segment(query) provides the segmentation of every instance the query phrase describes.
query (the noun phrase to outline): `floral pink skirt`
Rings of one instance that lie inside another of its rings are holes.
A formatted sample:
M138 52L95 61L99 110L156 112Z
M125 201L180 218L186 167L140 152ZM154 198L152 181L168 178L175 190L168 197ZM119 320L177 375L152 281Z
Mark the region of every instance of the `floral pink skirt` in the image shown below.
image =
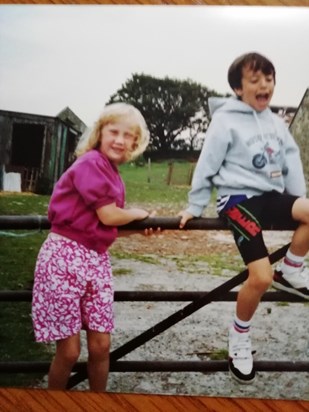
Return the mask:
M113 309L114 293L112 271L108 252L100 253L86 248L76 242L51 232L41 247L36 263L33 292L32 307L32 316L35 338L39 342L49 342L66 338L78 333L82 328L105 333L110 333L114 328L114 316Z

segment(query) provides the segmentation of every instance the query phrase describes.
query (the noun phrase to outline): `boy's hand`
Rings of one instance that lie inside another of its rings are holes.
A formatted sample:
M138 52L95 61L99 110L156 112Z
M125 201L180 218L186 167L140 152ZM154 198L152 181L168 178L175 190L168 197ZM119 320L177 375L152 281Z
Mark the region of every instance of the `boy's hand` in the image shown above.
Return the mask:
M188 221L194 218L194 216L190 213L185 210L178 213L178 214L181 218L179 225L180 230L181 229L184 228L184 227Z

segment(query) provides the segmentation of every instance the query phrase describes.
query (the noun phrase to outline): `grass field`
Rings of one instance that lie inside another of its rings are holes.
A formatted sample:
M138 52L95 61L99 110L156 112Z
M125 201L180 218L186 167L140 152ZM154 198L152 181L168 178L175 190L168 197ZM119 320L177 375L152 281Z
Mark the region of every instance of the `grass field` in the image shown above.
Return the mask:
M163 207L170 206L168 207L174 206L178 207L185 204L187 199L188 187L186 179L188 174L190 171L190 164L185 162L179 162L175 163L174 172L183 177L182 181L178 181L178 185L167 185L167 180L169 169L169 165L165 162L160 163L154 163L149 167L147 164L143 167L136 167L129 164L123 165L121 168L121 173L124 179L126 185L127 199L128 204L132 203L160 205Z
M186 203L188 187L184 185L176 186L167 186L168 164L164 162L143 166L135 166L128 164L121 166L121 173L126 185L127 195L127 204L152 205L157 208L159 205L163 209L174 208L179 211ZM39 249L47 234L47 231L21 231L1 231L0 236L0 290L22 290L26 288L31 288L36 257ZM30 302L14 303L0 302L1 307L0 316L0 362L17 361L28 361L51 360L51 353L46 346L34 342L30 315L31 307ZM49 196L42 195L6 193L0 192L0 215L46 215L49 200ZM12 386L31 385L34 380L41 378L40 375L0 375L0 386ZM190 166L186 163L177 163L177 170L186 176Z

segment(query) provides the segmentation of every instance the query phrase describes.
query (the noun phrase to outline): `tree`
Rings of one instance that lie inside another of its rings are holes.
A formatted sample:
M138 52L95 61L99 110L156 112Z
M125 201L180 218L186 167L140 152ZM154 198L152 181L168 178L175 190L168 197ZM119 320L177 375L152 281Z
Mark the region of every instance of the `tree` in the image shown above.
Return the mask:
M179 137L183 136L185 131L194 139L202 130L206 130L209 122L208 96L218 95L218 94L197 83L190 80L182 81L168 78L160 79L148 75L140 74L133 74L131 79L127 80L125 84L111 97L109 103L124 101L133 105L139 109L145 118L150 131L151 137L149 149L154 150L167 151L184 145L179 141ZM194 145L189 138L189 147Z

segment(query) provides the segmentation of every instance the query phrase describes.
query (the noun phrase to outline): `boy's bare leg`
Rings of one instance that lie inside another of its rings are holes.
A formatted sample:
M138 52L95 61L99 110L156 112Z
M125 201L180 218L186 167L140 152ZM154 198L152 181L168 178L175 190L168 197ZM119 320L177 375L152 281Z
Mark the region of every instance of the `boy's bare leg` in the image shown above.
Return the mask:
M229 358L228 360L230 373L234 379L241 383L249 384L255 379L255 372L252 354L250 334L250 326L251 320L259 304L261 298L272 282L273 273L268 256L248 264L249 275L238 293L236 309L236 314L233 325L229 330L229 343L228 347L229 353Z
M299 222L299 225L293 234L291 244L284 259L276 269L274 275L273 286L277 289L286 291L290 293L298 295L308 300L309 300L309 273L308 269L304 267L304 261L309 248L309 199L299 198L293 203L292 215L295 220Z
M295 201L292 209L292 213L293 219L300 222L299 227L295 231L292 238L292 242L290 248L292 253L298 256L305 256L309 249L309 199L304 198L300 198Z
M248 264L249 275L247 280L239 292L237 302L236 316L243 321L249 321L253 316L257 308L261 298L271 284L273 273L273 271L268 258L264 258ZM301 222L300 224L293 234L290 250L292 253L298 256L305 256L309 249L309 199L300 198L295 201L292 210L292 215L294 219Z
M263 258L248 264L248 269L249 273L248 278L244 283L240 290L238 294L237 301L236 314L238 318L244 321L249 321L253 316L258 306L262 296L269 287L272 281L273 271L269 261L268 257Z
M297 229L295 231L293 235L292 240L290 247L290 251L294 254L298 256L305 256L307 253L309 249L309 225L307 224L301 223Z
M73 367L77 361L80 353L80 338L79 334L77 334L65 339L56 342L56 353L54 358L51 364L48 376L48 389L65 390L70 375Z
M90 389L94 391L98 391L102 392L106 390L106 388L109 370L109 363L110 341L110 334L106 333L99 332L93 331L87 331L88 350L89 354L88 361L88 376Z

